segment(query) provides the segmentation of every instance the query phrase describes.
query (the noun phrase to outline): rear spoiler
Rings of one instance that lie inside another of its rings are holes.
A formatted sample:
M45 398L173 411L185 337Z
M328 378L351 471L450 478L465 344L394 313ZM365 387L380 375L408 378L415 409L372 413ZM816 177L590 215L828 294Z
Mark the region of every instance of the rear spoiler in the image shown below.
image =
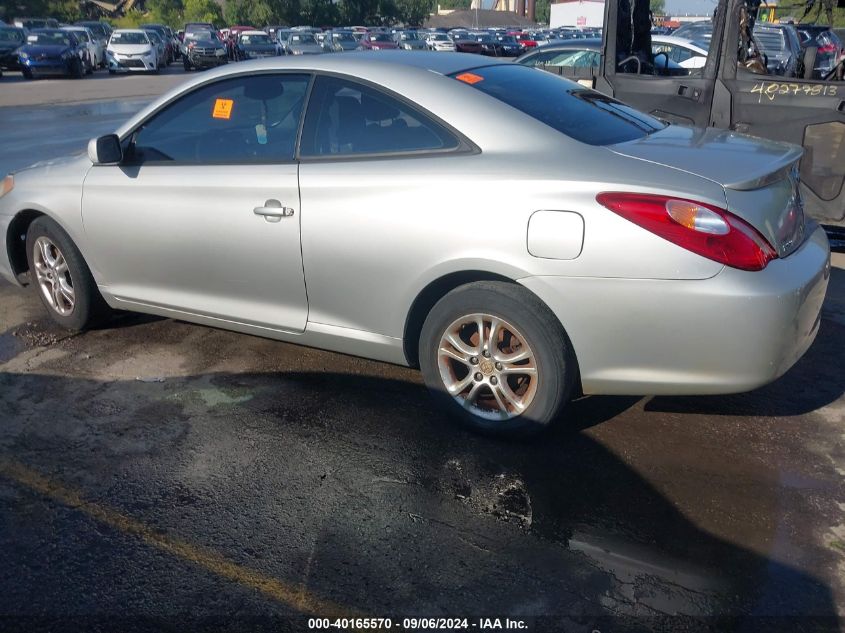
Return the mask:
M781 158L778 162L778 166L774 170L759 176L756 175L748 179L739 181L724 185L724 188L739 191L747 191L761 188L786 177L801 158L804 152L804 148L797 146L792 146Z

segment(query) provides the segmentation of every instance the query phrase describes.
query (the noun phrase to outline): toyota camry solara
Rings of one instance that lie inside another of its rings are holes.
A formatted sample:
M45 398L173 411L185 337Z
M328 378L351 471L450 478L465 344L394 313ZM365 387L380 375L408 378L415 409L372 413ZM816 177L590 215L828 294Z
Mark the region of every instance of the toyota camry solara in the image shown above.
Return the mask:
M87 153L20 171L3 181L0 226L6 238L0 270L9 280L34 286L52 317L65 327L83 330L117 309L155 314L419 368L437 400L466 424L492 433L524 433L544 428L576 394L717 394L754 389L779 377L807 350L817 333L829 272L829 247L824 232L803 214L794 173L801 149L728 132L670 126L589 89L543 71L471 55L399 52L338 56L286 57L240 64L199 76L155 101L112 134L91 141Z

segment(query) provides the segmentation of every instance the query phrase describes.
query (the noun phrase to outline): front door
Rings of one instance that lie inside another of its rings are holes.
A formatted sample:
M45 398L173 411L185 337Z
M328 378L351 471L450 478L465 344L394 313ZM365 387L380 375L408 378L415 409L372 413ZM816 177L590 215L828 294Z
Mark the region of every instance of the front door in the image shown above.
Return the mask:
M124 141L125 157L122 165L92 167L85 180L83 195L83 223L92 248L92 265L97 268L109 294L128 302L298 333L305 328L308 310L301 253L298 166L293 157L296 135L309 79L308 75L259 75L233 78L201 86L150 117Z
M667 54L653 51L649 31L651 24L648 11L648 0L611 0L606 3L605 14L606 34L604 40L604 77L598 78L596 88L638 109L675 124L705 127L712 124L710 115L718 63L721 19L717 16L711 40L700 44L710 46L706 64L700 68L683 68Z

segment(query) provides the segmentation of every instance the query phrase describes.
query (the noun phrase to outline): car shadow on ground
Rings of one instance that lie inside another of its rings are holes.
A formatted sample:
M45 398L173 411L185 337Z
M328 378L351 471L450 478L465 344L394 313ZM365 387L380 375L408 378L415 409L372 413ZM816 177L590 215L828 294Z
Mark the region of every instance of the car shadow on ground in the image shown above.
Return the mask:
M588 434L562 429L530 442L515 443L480 437L456 427L433 408L422 385L397 379L326 372L287 372L197 375L154 383L127 381L103 382L59 376L2 372L0 376L0 405L9 415L33 420L24 432L1 438L2 457L17 459L42 472L65 472L67 463L84 470L89 459L102 477L111 454L115 470L124 464L119 446L154 422L157 428L185 427L148 443L150 483L162 477L156 464L203 451L192 438L209 435L202 427L221 433L229 456L261 448L277 456L280 471L261 472L259 462L242 461L238 476L216 490L213 511L222 507L241 518L235 526L220 525L219 543L241 543L237 530L266 519L267 503L249 501L256 491L228 488L260 476L293 515L312 512L313 497L305 489L285 498L287 487L315 464L299 458L316 450L343 455L340 460L318 466L313 486L322 487L326 468L343 493L333 502L330 525L321 522L319 538L332 543L309 564L311 587L362 609L407 611L417 605L442 605L444 611L543 615L604 630L648 630L665 625L690 631L839 631L832 594L825 582L803 571L711 535L694 524L633 467ZM112 505L128 503L138 521L147 513L179 514L173 495L202 494L174 484L144 495L148 504L133 506L119 490L125 481L114 480ZM632 405L629 398L587 398L573 403L573 414L583 427L601 424ZM108 606L110 588L85 578L50 591L78 593L83 606L94 596ZM266 573L287 574L301 565L285 559L284 537L271 558L251 561ZM249 399L223 398L198 407L194 394L210 385L224 394L249 394ZM66 440L30 425L48 424L51 416L75 427ZM12 550L1 554L6 570L29 565ZM768 508L773 532L783 528L778 503ZM397 487L373 488L373 473L381 472ZM252 443L244 444L237 427L248 420ZM52 586L49 565L33 581ZM373 531L372 522L389 524L394 529ZM6 512L18 517L19 508L5 501ZM344 576L334 572L339 562L350 567ZM5 611L16 609L16 587ZM120 404L118 411L100 406L100 401ZM90 445L82 439L96 426Z

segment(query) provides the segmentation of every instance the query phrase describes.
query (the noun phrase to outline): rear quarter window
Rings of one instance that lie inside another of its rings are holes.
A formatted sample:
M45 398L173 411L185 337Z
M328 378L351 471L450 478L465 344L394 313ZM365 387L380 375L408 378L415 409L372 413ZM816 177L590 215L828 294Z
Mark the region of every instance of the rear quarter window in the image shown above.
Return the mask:
M474 69L455 73L452 77L501 101L564 134L578 141L592 145L610 145L642 138L664 128L664 123L600 93L583 87L576 83L545 71L516 64L509 64Z

